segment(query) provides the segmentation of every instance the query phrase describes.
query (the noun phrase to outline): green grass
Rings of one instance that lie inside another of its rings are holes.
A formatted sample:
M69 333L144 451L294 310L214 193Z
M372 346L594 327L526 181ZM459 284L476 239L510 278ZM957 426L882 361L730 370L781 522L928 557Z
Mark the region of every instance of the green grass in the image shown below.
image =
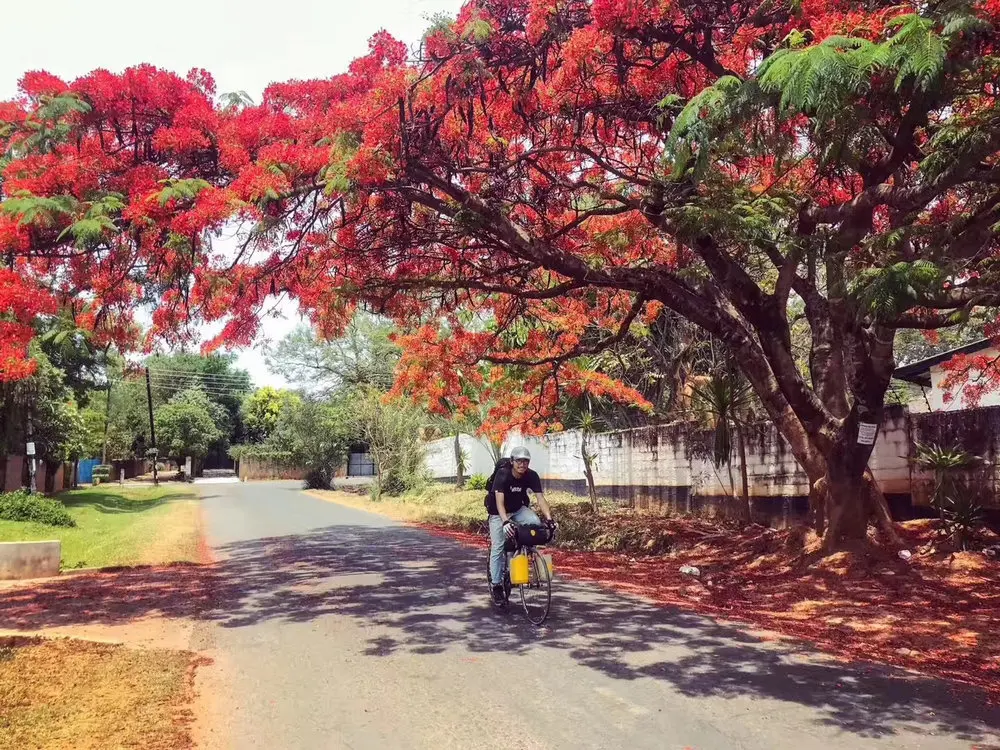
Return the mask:
M398 519L432 524L472 532L484 531L487 517L484 505L484 490L459 490L447 485L434 485L421 492L396 497L384 496L378 500L372 500L368 497L334 491L314 491L315 495L357 507L383 513ZM589 501L565 492L554 492L545 495L557 518L564 519L569 513L589 513ZM537 503L531 505L537 512Z
M472 532L484 530L487 518L484 502L485 491L479 490L459 490L447 485L433 485L423 491L397 497L383 496L378 500L373 500L369 497L334 491L313 491L315 495L353 506L383 513L402 520L427 523ZM586 504L581 498L565 493L546 493L546 497L557 517L571 508Z
M676 527L679 522L662 514L621 508L611 501L602 500L598 516L593 515L589 500L563 492L545 493L560 527L555 546L569 549L628 553L634 555L651 555L669 552L683 542ZM334 491L316 491L311 494L336 502L381 513L401 520L428 524L474 533L485 533L487 515L483 505L484 491L460 491L446 485L435 485L422 492L395 497L384 497L375 502L366 496Z
M69 528L22 522L0 521L0 542L21 541L60 540L62 544L62 567L67 568L121 566L198 560L199 525L197 501L190 489L170 486L152 487L116 487L104 485L63 493L58 496L77 523L76 527Z

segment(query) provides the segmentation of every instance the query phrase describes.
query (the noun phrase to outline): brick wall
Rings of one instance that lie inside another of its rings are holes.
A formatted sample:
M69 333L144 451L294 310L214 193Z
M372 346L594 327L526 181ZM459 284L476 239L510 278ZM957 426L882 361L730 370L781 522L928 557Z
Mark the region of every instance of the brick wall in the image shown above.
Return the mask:
M244 481L290 479L304 479L307 472L302 467L290 466L286 463L253 458L243 458L238 463L239 478Z
M53 494L72 488L73 468L73 463L47 462L36 458L36 486L39 492ZM27 486L29 482L28 456L9 455L0 459L0 492L10 492Z

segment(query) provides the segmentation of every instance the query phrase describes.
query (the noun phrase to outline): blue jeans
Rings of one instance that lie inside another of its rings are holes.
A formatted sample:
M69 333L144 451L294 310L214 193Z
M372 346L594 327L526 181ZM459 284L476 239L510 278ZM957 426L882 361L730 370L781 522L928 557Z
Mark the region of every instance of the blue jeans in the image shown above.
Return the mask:
M501 582L503 563L504 548L506 538L503 531L503 523L500 515L489 515L489 525L491 545L490 552L490 574L491 582L495 584ZM509 515L518 525L541 525L540 517L528 507L522 507L515 512Z

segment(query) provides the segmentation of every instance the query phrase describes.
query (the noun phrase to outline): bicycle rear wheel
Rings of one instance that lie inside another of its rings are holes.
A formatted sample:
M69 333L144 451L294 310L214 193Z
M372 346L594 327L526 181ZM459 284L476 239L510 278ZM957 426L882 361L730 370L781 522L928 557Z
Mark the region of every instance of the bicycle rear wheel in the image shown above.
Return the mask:
M531 624L538 626L542 625L548 617L551 604L551 578L541 556L535 549L531 549L529 556L529 583L519 586L522 605L526 617Z

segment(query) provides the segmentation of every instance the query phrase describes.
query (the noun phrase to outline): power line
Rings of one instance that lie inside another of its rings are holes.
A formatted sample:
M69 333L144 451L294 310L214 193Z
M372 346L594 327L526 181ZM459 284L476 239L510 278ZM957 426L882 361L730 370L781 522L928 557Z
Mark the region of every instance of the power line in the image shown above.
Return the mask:
M233 388L251 388L252 385L243 381L216 381L190 377L171 375L164 375L157 373L151 373L151 376L160 380L168 382L175 382L196 383L203 384L210 387Z
M254 385L245 378L238 378L230 380L220 379L205 379L194 373L172 374L164 374L155 370L150 370L150 376L154 385L158 387L182 389L192 387L196 387L206 392L221 395L238 395L251 392L255 389ZM116 383L141 382L145 376L141 374L135 374L109 378L110 383Z
M242 396L252 392L253 388L249 387L245 387L208 386L203 383L192 381L170 380L162 380L155 377L151 378L153 386L157 388L165 388L182 391L191 388L195 388L208 394L218 396ZM124 382L141 383L143 378L137 378L116 382Z
M206 383L209 385L220 385L249 386L250 384L246 379L239 379L227 380L220 378L203 378L196 375L177 375L173 373L163 373L152 370L149 372L159 378L163 378L167 380L196 380L201 383Z
M149 369L155 372L162 372L174 374L192 375L206 377L235 378L249 377L242 372L208 372L167 367L154 366Z
M152 380L153 387L179 391L195 389L207 394L215 396L228 396L239 397L245 395L251 391L248 390L240 390L234 389L230 390L205 388L204 386L179 383L165 383Z
M253 390L252 386L243 384L214 382L191 379L189 379L157 376L153 375L154 379L158 382L169 384L196 385L202 387L226 390Z
M184 377L201 378L210 380L247 382L249 379L249 375L225 373L208 373L179 370L167 368L150 368L150 372L154 374L161 374L180 377Z

